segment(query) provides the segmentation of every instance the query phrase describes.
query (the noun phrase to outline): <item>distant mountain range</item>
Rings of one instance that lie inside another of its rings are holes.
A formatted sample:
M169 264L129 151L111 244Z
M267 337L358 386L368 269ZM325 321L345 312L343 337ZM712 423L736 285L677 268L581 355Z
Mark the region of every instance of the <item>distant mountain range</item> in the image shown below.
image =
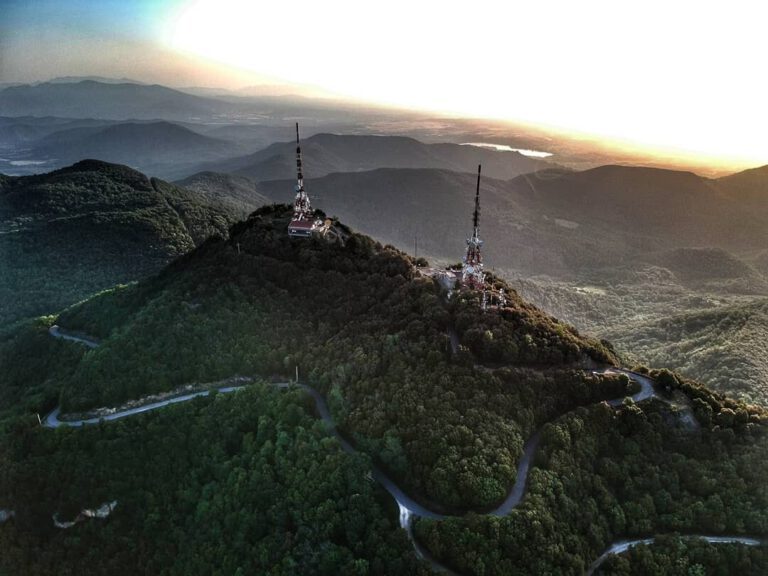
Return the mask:
M258 181L295 177L295 142L287 142L270 145L253 154L242 156L242 151L262 144L268 137L291 132L283 128L244 126L207 126L156 121L117 122L104 120L72 120L23 118L0 118L0 126L4 127L0 136L0 146L22 148L24 152L19 158L22 162L31 161L34 170L36 163L46 161L40 168L47 169L68 165L83 158L92 158L129 165L147 173L173 179L185 177L199 171L237 174ZM474 146L445 143L426 144L411 138L394 136L335 135L321 132L302 141L307 175L317 177L336 172L359 172L383 167L404 168L431 168L475 172L479 163L483 165L484 174L505 179L529 172L551 169L556 165L512 151L499 151Z
M481 232L486 241L486 262L490 266L522 272L572 276L619 274L640 262L677 264L676 270L686 278L690 273L686 258L667 258L662 255L673 248L708 247L731 251L749 260L762 252L768 243L768 226L748 199L727 181L710 180L688 172L616 166L607 166L577 173L552 170L522 176L506 181L483 177L481 189ZM471 232L471 214L475 181L473 175L433 169L381 169L357 173L337 173L310 180L307 187L316 204L369 234L398 246L412 248L417 235L422 253L455 262L464 254L463 238ZM289 201L292 194L291 181L261 182L262 193L279 202Z
M452 144L426 144L412 138L393 136L316 134L302 142L306 175L314 178L337 172L357 172L383 168L431 168L475 172L478 164L482 164L484 172L489 176L506 179L525 173L552 168L557 165L511 151L498 151L475 146ZM259 181L295 177L295 165L296 143L291 141L276 143L256 153L208 165L204 168L211 171L241 174Z
M157 119L182 120L197 117L206 117L233 109L234 104L184 93L164 86L127 83L108 83L92 80L84 80L77 82L48 82L39 84L8 87L0 92L0 116L53 116L74 118L121 119Z
M506 180L483 176L481 191L481 231L485 241L486 262L490 267L516 274L547 274L558 277L624 278L639 264L668 268L685 285L696 287L727 281L740 292L764 285L768 255L767 199L759 191L768 169L757 169L713 181L688 172L620 166L606 166L581 172L547 169ZM309 180L307 186L316 206L340 217L363 232L408 250L418 244L420 253L443 262L457 262L463 254L465 237L470 233L475 174L469 173L480 156L486 171L514 171L515 160L543 168L547 163L515 154L455 145L428 145L408 138L316 135L304 142L307 174L327 173ZM128 155L133 162L180 164L173 159L220 153L228 144L170 123L125 123L99 127L72 128L43 137L40 142L65 154L97 155L117 160ZM252 158L261 158L255 177L244 176L245 170L229 174L204 171L177 182L196 194L202 203L242 216L270 201L289 203L293 200L294 143L274 144ZM465 165L467 172L430 168L382 168L367 171L366 157L382 163ZM494 161L494 156L512 160L510 166ZM268 176L288 175L284 180L268 180ZM137 159L134 150L143 150Z
M90 119L76 119L49 117L22 116L20 117L0 117L0 148L12 149L17 147L28 150L30 145L36 141L56 132L70 129L91 127L104 127L110 125L110 121Z
M606 146L600 139L577 137L534 126L490 120L451 118L438 115L329 98L297 96L262 86L256 89L230 90L187 88L171 88L155 84L145 84L131 79L86 76L56 78L49 81L30 84L0 83L0 116L13 117L31 116L122 121L131 120L162 120L212 126L235 126L234 131L249 132L251 127L287 128L299 119L306 134L325 132L349 134L376 134L409 136L425 142L488 142L520 149L532 149L554 154L553 161L571 168L581 169L608 164L644 164L668 167L691 166L679 159L650 156ZM277 133L267 135L263 132L252 139L250 153L272 142L287 138ZM696 164L696 170L709 175L721 175L724 168ZM199 170L230 171L216 166L205 166ZM231 138L223 135L209 134L213 137ZM0 128L0 148L4 138ZM510 175L492 173L505 178ZM198 131L206 133L207 128Z
M290 126L291 120L305 118L309 124L332 126L339 129L365 125L371 120L392 116L380 108L321 98L306 98L294 95L280 96L269 94L242 93L211 90L189 92L156 84L143 84L132 81L86 77L57 79L41 83L0 86L0 116L18 117L23 116L106 119L111 120L163 120L208 123L252 124L267 122ZM395 115L406 118L413 115L399 110Z
M211 204L196 194L122 166L86 160L64 169L44 175L13 178L0 175L0 278L0 326L24 317L49 313L117 283L135 280L158 270L170 260L186 252L212 234L225 234L235 218L227 209Z
M128 78L118 78L90 75L86 76L66 76L58 77L48 80L47 82L52 84L63 83L77 83L85 81L90 81L109 84L129 84L146 85L146 83Z

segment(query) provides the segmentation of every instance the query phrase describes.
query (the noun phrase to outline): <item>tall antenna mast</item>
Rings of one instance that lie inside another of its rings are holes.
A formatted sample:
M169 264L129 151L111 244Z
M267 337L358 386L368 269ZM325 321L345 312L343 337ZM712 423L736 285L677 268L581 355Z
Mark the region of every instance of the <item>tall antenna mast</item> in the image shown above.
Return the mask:
M483 269L483 264L481 250L483 243L479 236L479 226L480 204L479 197L480 187L481 165L478 165L478 171L473 218L473 233L471 237L467 239L467 248L462 265L462 273L461 282L464 287L479 290L484 290L485 286L485 275Z
M478 165L477 182L476 188L475 205L473 217L473 223L474 229L473 234L475 238L479 238L479 223L480 203L479 199L480 187L481 169L481 165Z
M298 121L295 126L296 128L296 156L297 174L298 176L297 181L297 185L299 189L303 190L303 180L302 157L300 144L299 131Z
M314 217L314 213L308 196L304 188L302 157L300 142L298 121L295 126L296 128L296 155L297 183L295 187L295 196L293 208L293 215L288 228L288 232L289 236L298 237L306 237L311 236L312 232L318 229L322 223L322 221Z

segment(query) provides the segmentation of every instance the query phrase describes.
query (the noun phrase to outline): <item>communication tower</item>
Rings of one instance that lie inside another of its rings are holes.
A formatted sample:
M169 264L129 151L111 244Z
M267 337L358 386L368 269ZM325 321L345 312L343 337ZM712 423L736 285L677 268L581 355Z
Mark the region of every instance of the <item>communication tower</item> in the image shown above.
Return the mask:
M295 187L296 197L295 195L293 215L288 227L288 234L292 237L310 237L314 231L320 228L323 224L322 220L315 218L308 195L305 190L304 183L302 161L302 156L300 144L298 123L296 123L296 151L297 183Z
M471 237L467 239L467 250L462 262L461 286L465 288L484 291L485 285L485 277L481 250L483 243L479 236L479 227L480 201L479 197L480 187L481 165L478 165L478 170L475 203L473 218L473 233Z

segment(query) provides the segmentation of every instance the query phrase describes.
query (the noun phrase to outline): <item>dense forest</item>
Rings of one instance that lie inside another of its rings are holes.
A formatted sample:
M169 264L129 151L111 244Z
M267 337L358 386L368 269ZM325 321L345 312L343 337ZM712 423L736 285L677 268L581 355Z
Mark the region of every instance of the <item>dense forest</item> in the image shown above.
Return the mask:
M102 289L157 272L172 259L188 251L212 234L225 234L234 217L232 213L186 190L140 173L127 167L93 160L85 160L66 168L42 175L19 177L0 176L0 292L0 326L20 319L57 311Z
M12 420L14 416L47 412L58 404L59 400L61 383L71 376L83 355L86 348L79 346L73 346L69 343L51 338L47 331L54 318L44 317L33 321L23 322L10 328L0 331L0 430L4 421Z
M688 422L663 402L655 400L642 406L627 402L618 412L602 404L576 410L545 426L525 501L506 518L480 516L436 522L421 519L415 528L418 536L436 556L462 574L490 575L527 574L581 574L612 541L627 537L643 537L672 532L713 534L762 535L768 533L768 489L764 480L768 471L768 446L764 431L765 413L750 413L742 406L735 411L706 390L665 374L660 380L674 379L673 391L683 388L694 397L698 420ZM703 414L718 415L707 420Z
M200 573L211 557L228 558L221 573L412 573L421 570L397 525L393 503L366 478L366 457L379 464L414 498L456 517L440 521L417 519L414 534L435 558L463 574L581 574L613 539L669 532L762 535L768 531L766 412L724 397L667 371L653 373L664 398L615 408L601 401L621 397L632 389L628 378L591 374L586 368L618 362L609 344L589 339L528 304L505 285L510 298L506 307L479 313L479 294L457 293L447 300L436 282L419 272L410 256L336 224L345 241L288 239L289 207L269 206L174 262L155 278L100 294L59 314L0 335L0 368L33 356L43 367L38 375L17 367L0 382L0 408L4 408L0 507L18 509L17 518L0 527L0 536L14 552L0 565L46 569L57 556L75 559L87 547L92 573L105 573L112 564L94 554L130 541L142 544L127 565L148 573ZM285 381L298 367L300 378L324 393L341 432L367 456L344 457L335 440L325 438L306 396L257 387L228 399L220 395L150 415L80 430L44 430L33 417L60 402L65 413L106 406L191 383L213 382L236 374ZM542 433L523 503L504 518L481 514L502 500L514 481L524 442L538 429ZM63 534L47 527L53 510L66 517L114 498L120 503L110 520L86 522ZM283 547L270 540L276 535L244 510L266 511L260 495L268 486L287 490L267 524L292 535ZM101 347L91 350L46 336L47 325L53 322L101 339ZM368 518L344 516L348 500L359 494ZM347 469L359 471L361 485L341 482L335 474ZM141 530L168 532L149 543L140 538ZM176 553L181 537L194 533L184 554ZM336 508L324 508L320 499L335 493ZM349 522L372 533L342 533ZM316 528L322 509L329 524ZM337 455L327 469L327 453Z
M256 385L232 395L216 395L111 425L52 431L28 426L16 431L3 459L3 499L12 498L18 510L15 520L0 527L1 566L10 574L176 574L181 575L310 574L315 575L424 574L398 524L396 507L387 494L367 477L369 466L364 457L345 455L312 413L312 404L302 392L282 392ZM114 499L118 503L110 519L92 519L68 530L54 529L51 519L53 512L66 519L75 517L83 505L95 506Z

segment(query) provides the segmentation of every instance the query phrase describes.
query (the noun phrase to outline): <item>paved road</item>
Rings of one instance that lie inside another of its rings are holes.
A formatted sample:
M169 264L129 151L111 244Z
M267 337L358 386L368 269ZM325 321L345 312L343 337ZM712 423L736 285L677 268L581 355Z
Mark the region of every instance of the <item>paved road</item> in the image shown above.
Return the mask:
M648 545L654 542L656 538L645 538L647 539L624 540L613 543L609 547L589 568L586 573L586 576L591 576L610 556L623 553L634 547L641 545ZM758 546L764 543L760 540L748 537L730 536L720 536L690 535L692 536L681 536L687 539L701 539L711 543L737 543L749 546Z
M118 419L154 410L171 404L185 402L199 396L206 396L210 394L211 390L204 390L151 403L133 408L115 412L100 416L78 420L59 420L60 410L59 406L55 409L44 418L42 422L44 426L51 428L55 428L63 425L68 426L77 427L89 424L95 424L102 420L109 421ZM215 389L221 393L226 393L235 391L243 388L243 386L231 386Z
M66 340L80 343L90 348L96 348L99 346L99 342L95 340L84 337L80 337L63 332L61 328L57 325L54 325L49 328L49 334L53 337Z
M410 497L378 467L372 464L372 477L397 501L400 511L400 525L408 532L417 555L430 563L435 570L452 573L449 569L432 558L413 536L412 521L414 517L442 519L448 516L426 508ZM521 502L525 494L531 464L539 444L541 429L525 443L517 471L516 480L506 499L489 514L505 517ZM183 402L211 393L206 390L114 413L104 417L70 421L58 420L59 408L44 418L44 425L53 428L63 425L80 426L96 423L100 420L113 420L157 409L170 404ZM353 454L357 451L338 431L324 397L314 388L306 384L277 383L275 387L282 388L299 387L313 398L319 415L347 453ZM641 374L617 368L608 368L603 370L593 370L594 373L623 373L640 385L640 390L629 397L636 402L648 400L656 395L653 380ZM621 553L636 545L652 543L653 539L638 540L624 540L613 543L589 569L588 576L611 555ZM732 543L737 542L749 545L760 545L761 541L749 538L724 536L720 537L700 536L710 542ZM55 325L49 332L52 336L82 343L92 348L98 347L98 343L94 340L62 333ZM624 397L606 401L612 407L620 407L624 401ZM219 392L233 392L244 387L232 386L219 389Z

